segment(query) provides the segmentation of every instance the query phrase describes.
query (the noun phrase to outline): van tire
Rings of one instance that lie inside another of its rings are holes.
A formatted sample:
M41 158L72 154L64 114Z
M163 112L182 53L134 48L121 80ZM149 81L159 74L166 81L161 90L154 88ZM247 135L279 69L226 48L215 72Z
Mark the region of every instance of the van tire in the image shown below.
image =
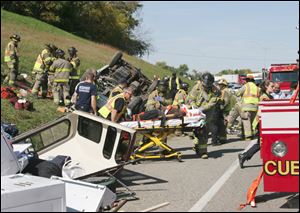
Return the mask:
M112 59L109 65L109 67L112 67L117 64L120 59L121 59L123 55L122 52L118 51L117 54L116 52Z

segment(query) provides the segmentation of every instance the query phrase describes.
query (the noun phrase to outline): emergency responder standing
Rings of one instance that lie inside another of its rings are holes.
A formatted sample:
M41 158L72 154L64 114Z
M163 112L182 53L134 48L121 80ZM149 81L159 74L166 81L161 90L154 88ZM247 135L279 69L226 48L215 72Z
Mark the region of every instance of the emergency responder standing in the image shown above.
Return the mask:
M179 90L178 91L175 96L172 106L177 107L175 108L180 108L181 105L185 104L187 96L188 88L189 88L189 84L184 82L182 82L182 83Z
M78 83L79 83L80 75L80 70L79 68L80 64L80 60L78 57L77 52L78 52L76 48L74 47L70 47L68 50L69 56L67 60L71 63L72 67L72 69L70 73L69 86L70 84L70 95L73 95L74 91L75 93L75 88Z
M188 94L186 102L187 105L191 105L191 106L195 105L197 98L197 97L201 92L202 88L202 84L200 79L199 79L196 84L195 84L191 90Z
M219 125L218 130L219 128L219 138L221 143L225 143L227 139L226 127L225 124L224 120L229 114L231 110L234 106L236 103L236 99L234 95L229 91L228 86L228 82L224 79L220 79L218 82L218 86L220 90L221 94L220 99L219 97L220 103L220 115L218 125Z
M146 105L146 111L148 111L156 109L161 110L162 108L172 104L173 102L174 101L170 98L166 98L166 95L168 91L168 86L165 81L160 81L158 84L157 89L152 92L149 96Z
M130 87L124 89L123 93L117 95L109 99L108 100L106 104L102 107L100 109L98 112L100 116L113 122L119 122L122 116L125 115L127 105L130 100L132 96L132 90Z
M124 88L126 88L128 86L127 81L126 79L121 79L119 82L119 83L111 92L109 96L109 98L111 98L119 94L123 93Z
M92 73L88 73L86 76L86 80L81 82L76 85L75 91L72 97L72 103L76 104L75 105L75 110L80 110L86 112L92 113L96 115L97 115L96 104L97 89L95 83L94 85L95 75Z
M201 134L200 129L200 128L195 129L195 134L196 138L195 143L195 149L196 153L200 155L201 158L206 159L208 158L207 149L207 143L208 133L211 132L212 134L212 145L217 145L219 144L218 139L218 125L217 127L218 111L217 109L218 105L218 96L211 90L213 89L214 77L212 74L208 73L204 73L202 76L202 87L201 92L197 98L196 105L196 107L200 108L206 115L206 121L207 125L205 129Z
M246 140L250 140L254 137L255 133L255 132L252 131L252 122L253 122L256 115L258 109L259 97L259 88L255 85L254 81L254 77L252 75L248 75L246 78L246 84L240 89L238 91L236 95L242 97L241 117L243 125L245 138Z
M5 49L4 58L4 62L5 62L7 67L4 74L5 76L4 82L2 82L6 84L13 85L15 82L16 78L18 74L19 64L19 55L18 44L21 40L20 36L16 34L15 34L11 36L10 35L10 40L11 40L7 45Z
M180 86L182 82L180 78L178 77L177 76L175 71L174 73L173 71L172 76L169 80L169 89L171 92L171 97L173 100L177 92L180 88Z
M38 93L41 87L42 93L42 98L46 98L48 90L48 75L49 69L51 65L56 58L54 56L57 49L56 45L50 44L45 44L45 48L42 51L38 56L33 68L32 74L35 75L35 81L34 85L32 89L32 95L36 97L38 96Z
M260 150L260 136L258 136L257 142L251 145L248 149L243 151L242 153L238 154L238 156L240 168L244 168L244 166L243 165L246 160L250 160L253 156L254 154ZM259 100L262 101L266 101L274 99L272 95L271 95L274 91L274 84L272 81L266 80L262 82L260 86L260 96ZM259 125L259 115L260 113L259 110L254 121L252 124L252 129L256 129Z
M56 55L58 58L54 61L49 70L54 73L53 88L52 90L54 103L59 104L60 100L60 94L64 95L63 96L63 101L64 105L69 105L70 103L69 85L69 81L70 73L72 69L72 66L69 61L65 60L64 57L65 53L62 49L57 49L56 51Z

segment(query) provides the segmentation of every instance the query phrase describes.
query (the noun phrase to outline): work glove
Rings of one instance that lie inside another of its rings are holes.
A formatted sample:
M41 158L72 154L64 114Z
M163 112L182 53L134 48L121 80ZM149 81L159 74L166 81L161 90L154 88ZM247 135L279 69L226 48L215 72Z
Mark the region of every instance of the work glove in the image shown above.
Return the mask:
M163 100L164 99L160 96L156 96L158 97L155 97L155 101L157 101L162 102Z

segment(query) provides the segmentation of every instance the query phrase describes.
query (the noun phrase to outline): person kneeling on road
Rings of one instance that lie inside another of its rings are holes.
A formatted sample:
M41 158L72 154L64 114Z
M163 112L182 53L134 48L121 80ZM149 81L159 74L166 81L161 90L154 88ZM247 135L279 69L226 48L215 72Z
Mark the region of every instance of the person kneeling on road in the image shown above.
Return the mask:
M97 115L96 102L97 89L95 83L94 85L95 75L92 73L88 73L86 76L86 80L81 82L76 85L75 91L72 97L72 103L76 104L75 105L75 110L80 110L86 112L92 113L96 115Z
M124 89L123 93L120 94L108 99L107 103L102 107L100 109L98 112L99 112L100 116L113 122L119 122L122 116L125 114L128 102L130 101L132 94L132 88L129 87Z

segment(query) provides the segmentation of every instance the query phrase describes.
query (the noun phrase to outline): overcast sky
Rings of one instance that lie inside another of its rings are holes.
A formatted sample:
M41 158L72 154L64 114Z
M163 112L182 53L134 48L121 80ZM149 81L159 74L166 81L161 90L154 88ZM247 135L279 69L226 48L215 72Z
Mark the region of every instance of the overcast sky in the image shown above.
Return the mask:
M296 28L299 24L299 1L250 2L208 2L203 1L196 2L178 1L174 2L166 1L155 1L157 2L144 1L140 16L143 20L142 25L142 29L149 32L147 36L151 40L154 50L149 56L144 56L143 59L153 64L159 61L164 61L169 65L177 67L181 64L187 64L190 70L195 69L201 71L208 71L215 73L224 69L241 69L248 68L254 71L258 71L272 63L294 63L298 57L297 52L299 48L299 32Z

